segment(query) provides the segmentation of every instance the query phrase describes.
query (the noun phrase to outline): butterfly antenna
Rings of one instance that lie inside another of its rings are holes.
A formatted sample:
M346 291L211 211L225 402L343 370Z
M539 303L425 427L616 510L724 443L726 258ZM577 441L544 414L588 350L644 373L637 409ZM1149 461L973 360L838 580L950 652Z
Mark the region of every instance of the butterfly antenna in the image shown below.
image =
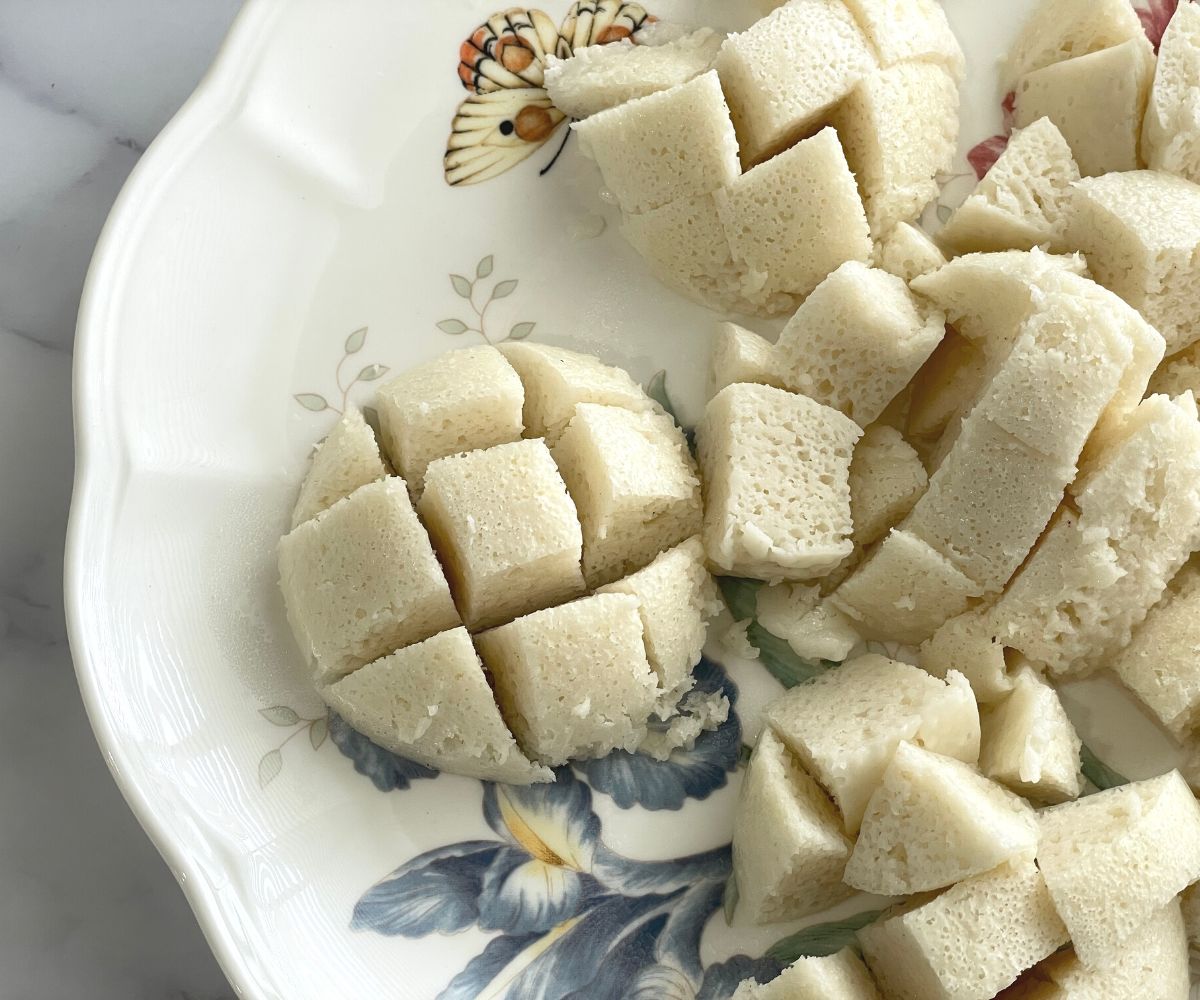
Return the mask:
M554 165L562 154L570 137L571 132L570 125L570 121L568 121L568 127L561 143L553 158L539 172L539 176L544 176Z

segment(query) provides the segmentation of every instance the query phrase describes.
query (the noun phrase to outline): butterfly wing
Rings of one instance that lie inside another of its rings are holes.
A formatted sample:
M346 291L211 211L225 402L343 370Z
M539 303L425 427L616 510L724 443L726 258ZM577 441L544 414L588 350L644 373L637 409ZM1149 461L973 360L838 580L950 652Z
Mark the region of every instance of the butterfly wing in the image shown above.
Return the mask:
M471 95L460 107L455 117L444 160L445 178L451 186L474 184L495 177L521 162L542 146L565 119L565 115L553 105L543 88L504 89Z
M575 48L629 38L654 19L640 4L619 0L576 0L559 30L545 13L537 9L511 8L489 18L460 46L458 76L470 95L460 106L454 120L444 160L446 181L453 186L474 184L499 175L527 158L547 141L566 118L550 101L543 87L545 62L550 53L568 57Z
M458 72L460 80L468 91L481 94L507 89L519 89L542 86L544 68L547 55L556 51L559 41L559 32L551 19L543 11L518 8L511 8L490 18L478 27L460 47Z
M578 0L571 6L559 32L559 38L556 54L563 58L570 56L576 49L592 45L603 44L633 37L643 26L656 20L642 5L624 0Z

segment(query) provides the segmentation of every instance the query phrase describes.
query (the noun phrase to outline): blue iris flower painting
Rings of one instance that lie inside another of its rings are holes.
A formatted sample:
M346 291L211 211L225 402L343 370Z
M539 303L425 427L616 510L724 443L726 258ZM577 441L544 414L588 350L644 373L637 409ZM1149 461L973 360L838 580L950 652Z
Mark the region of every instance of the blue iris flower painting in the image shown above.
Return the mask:
M732 706L724 724L664 761L623 753L557 770L555 783L523 787L483 783L482 814L494 837L442 845L405 862L361 895L350 921L356 931L410 938L454 934L473 927L496 935L451 978L438 1000L472 1000L481 996L527 1000L724 1000L744 978L771 979L783 967L777 959L740 956L706 966L701 962L701 936L708 921L719 912L732 865L729 846L666 861L631 860L607 846L593 800L594 792L608 796L620 809L678 810L689 800L704 799L726 784L741 751L741 726L733 707L738 693L721 666L705 658L696 669L697 687L706 692L724 691ZM395 758L331 717L330 734L335 743L381 791L402 790L437 773Z

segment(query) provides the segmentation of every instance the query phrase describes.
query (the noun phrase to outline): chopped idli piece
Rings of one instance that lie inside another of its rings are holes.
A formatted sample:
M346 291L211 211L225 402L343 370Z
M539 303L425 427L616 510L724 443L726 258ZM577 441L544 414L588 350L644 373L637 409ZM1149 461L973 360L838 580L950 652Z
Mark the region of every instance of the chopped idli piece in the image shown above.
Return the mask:
M759 588L755 600L755 617L766 630L782 638L782 634L776 627L786 627L810 613L821 600L821 588L819 584L784 583L780 582Z
M1200 396L1200 343L1195 343L1179 353L1165 360L1156 370L1148 383L1147 394L1160 394L1175 396L1190 391L1195 395Z
M748 629L753 620L747 618L733 623L717 640L722 651L738 659L749 660L759 659L760 651L749 639Z
M1004 647L994 635L983 609L974 609L946 621L920 648L920 665L934 676L945 678L951 670L958 670L968 679L977 700L981 705L994 703L1002 699L1013 690L1014 682L1006 660Z
M476 645L493 682L501 711L526 755L541 763L556 767L571 759L600 758L617 748L633 752L646 736L646 723L654 709L658 692L657 679L646 658L638 599L627 594L609 593L593 595L534 613L475 636Z
M911 903L857 932L866 962L888 1000L989 1000L1026 970L1067 943L1068 933L1056 911L1043 878L1031 858L1021 858L960 883L927 902Z
M728 36L715 61L734 121L744 165L756 165L795 144L825 120L828 112L845 98L862 77L875 68L875 59L862 32L840 0L791 0L741 33Z
M1035 854L1038 829L1034 811L1022 798L981 774L966 763L902 741L867 805L857 840L846 869L845 881L856 889L882 895L905 895L942 888L988 871L1009 860Z
M920 669L873 653L856 658L785 694L765 710L766 722L838 804L848 834L857 833L870 796L879 785L898 745L905 740L973 764L977 760L979 748L978 710L966 679L954 672L943 682Z
M833 569L852 551L849 472L854 447L862 432L857 425L839 412L807 398L767 386L739 383L727 387L709 402L696 433L704 496L704 545L709 560L729 574L762 580L813 579Z
M372 430L358 409L348 408L340 420L313 452L309 467L293 510L291 528L297 527L346 497L363 485L385 478L387 472Z
M1042 804L1056 804L1080 797L1082 789L1081 762L1081 742L1054 689L1032 667L1024 666L1012 679L1012 690L1005 698L981 715L982 738L979 765L983 773L1032 801Z
M873 423L918 371L945 335L945 314L918 304L902 278L853 260L843 263L817 286L783 329L772 354L775 374L785 387L842 412L862 426Z
M953 448L961 434L966 417L960 416L954 418L940 437L933 441L917 442L922 445L922 458L923 462L931 474L937 471ZM966 410L967 416L977 399L972 401ZM982 392L987 383L985 379L977 391Z
M880 65L886 68L903 62L926 62L941 64L959 81L965 73L965 59L960 45L949 24L942 5L934 0L844 0L878 57Z
M947 620L964 612L984 591L941 553L909 531L898 529L892 531L852 574L830 596L831 603L849 617L853 625L864 637L916 645L926 640Z
M693 460L681 430L667 413L650 411L636 412L617 407L583 403L551 452L576 507L583 533L583 574L589 590L610 583L650 563L660 553L699 532L702 525L700 486Z
M1065 271L1059 271L1044 278L1041 285L1047 293L1060 292L1074 296L1090 303L1090 307L1106 317L1103 325L1111 327L1129 342L1132 354L1115 393L1086 446L1080 463L1081 467L1089 461L1088 456L1095 453L1113 435L1146 395L1148 384L1163 357L1166 346L1162 336L1146 322L1139 312L1114 293L1093 281Z
M851 512L854 526L852 540L856 545L867 546L879 540L911 511L928 486L928 477L917 453L895 428L875 424L867 429L855 449L850 469Z
M906 429L911 436L927 440L935 439L968 412L985 387L990 369L986 353L980 345L948 329L945 336L913 380L911 400Z
M1041 454L984 417L972 413L952 449L930 479L929 487L901 527L945 556L986 594L998 593L1025 560L1063 498L1065 488L1076 477L1074 463ZM966 609L960 608L942 621Z
M1154 75L1155 55L1145 36L1114 47L1060 62L1022 76L1016 88L1014 124L1021 129L1044 117L1055 124L1068 144L1081 174L1086 178L1114 171L1136 170L1139 165L1139 149L1143 116Z
M1187 935L1179 901L1173 901L1150 917L1145 926L1120 948L1111 965L1103 970L1088 969L1071 950L1056 953L1030 972L1027 978L1001 995L1002 1000L1127 1000L1134 997L1153 998L1157 1000L1188 1000L1191 985Z
M747 293L766 299L786 295L802 299L846 260L869 261L873 248L861 200L836 131L827 128L743 174L714 196L734 261L747 272Z
M744 271L736 265L712 194L680 199L641 214L623 216L621 230L624 237L644 260L650 273L665 285L710 308L756 313L761 307L744 296ZM775 309L785 311L794 302L790 296L782 296L773 306L764 299L760 310L768 314Z
M1018 650L1055 675L1076 675L1091 672L1089 663L1097 646L1110 645L1112 632L1120 632L1120 619L1124 618L1123 595L1115 595L1111 603L1104 591L1122 580L1121 558L1109 548L1109 540L1102 534L1086 538L1076 512L1065 507L1058 512L1027 564L1019 571L1004 594L987 614L987 627L1000 645ZM1083 633L1094 622L1106 633L1094 639Z
M376 404L384 449L398 473L408 482L414 501L421 495L426 467L435 459L519 440L523 430L522 411L526 400L520 379L505 358L492 346L479 346L448 352L387 382L377 391Z
M663 720L664 700L660 698L660 706L656 711L658 719L652 717L648 722L647 733L638 745L636 752L660 761L670 760L676 750L692 750L698 737L703 733L717 730L728 719L731 706L727 697L722 692L693 689L687 692L673 707L673 713Z
M571 118L581 119L632 100L670 89L686 82L711 69L724 37L707 28L703 28L659 45L635 44L627 39L577 48L565 59L549 54L544 75L544 84L554 106Z
M849 578L851 574L860 568L867 558L868 550L856 546L851 554L834 570L822 577L817 583L825 601ZM856 629L860 627L858 623L849 618L838 608L834 608Z
M1142 154L1149 168L1179 175L1195 182L1200 181L1200 9L1184 2L1173 13L1160 42L1155 77L1145 115L1142 137Z
M363 486L316 517L296 527L279 544L280 583L290 623L300 649L313 666L319 687L394 651L461 624L447 582L426 533L414 512L405 481L394 476Z
M1089 448L1115 428L1144 395L1146 383L1163 354L1162 338L1129 306L1107 290L1077 273L1079 258L1054 257L1037 250L967 255L956 259L938 272L914 281L913 286L945 308L949 319L970 335L970 345L949 334L914 381L909 432L925 439L942 432L932 465L936 467L958 439L960 417L974 409L982 396L990 395L995 401L988 413L1000 414L998 422L1012 429L1029 428L1028 406L1053 408L1054 400L1037 397L1038 387L1029 381L1040 369L1048 379L1062 378L1075 367L1085 367L1072 351L1061 351L1063 338L1082 338L1099 346L1111 342L1114 354L1086 379L1070 379L1070 389L1058 403L1059 417L1074 423L1075 433L1052 443L1062 455L1072 454L1090 423L1098 425ZM1118 356L1122 367L1110 400L1098 419L1094 408L1109 389ZM1024 402L1001 398L1014 392L1026 394ZM1043 437L1033 446L1046 451L1052 444ZM1024 337L1028 339L1018 351L1013 345Z
M1177 771L1156 778L1128 784L1043 810L1039 815L1040 834L1037 861L1058 913L1069 931L1077 956L1088 969L1111 968L1120 957L1122 947L1182 890L1200 878L1200 805Z
M1063 508L1033 554L989 613L990 625L998 639L1056 675L1080 675L1108 665L1160 598L1190 555L1200 534L1200 426L1190 394L1175 400L1153 395L1139 406L1114 439L1106 443L1073 486L1078 512Z
M625 213L639 213L657 208L676 200L713 193L739 176L738 142L716 71L709 71L670 89L642 97L598 113L570 126L578 133L582 151L598 165L605 185Z
M735 816L732 850L734 875L738 886L737 914L757 924L775 923L802 917L827 908L854 894L841 880L851 848L834 805L775 734L764 728L754 751L742 786Z
M1125 332L1121 311L1064 290L1046 288L1004 359L998 364L969 418L972 423L985 419L1034 450L1072 466L1077 462L1087 440L1120 389L1133 358L1133 344ZM1055 504L1046 509L1047 520ZM1137 398L1145 390L1142 381Z
M778 380L772 372L772 343L759 335L730 322L719 323L717 336L710 359L708 389L710 398L729 385L744 382L779 386Z
M501 346L501 352L517 372L524 387L524 419L527 438L543 437L550 446L556 442L572 418L579 403L592 403L638 411L652 410L656 405L623 369L605 364L596 357L549 345L524 342L509 342Z
M681 41L708 29L698 28L682 22L661 19L643 21L642 25L633 36L637 44L644 46L662 46Z
M771 633L786 641L797 655L806 659L842 662L861 640L854 622L838 608L820 597L820 587L795 584L780 583L761 589L758 594L756 616L760 625Z
M913 290L931 301L946 314L948 321L962 337L985 346L991 352L1006 349L1032 311L1039 284L1047 275L1064 269L1080 275L1087 273L1085 263L1079 255L1064 256L1048 254L1035 250L1029 252L1012 250L986 254L970 254L953 260L938 270L912 280Z
M959 131L959 94L955 79L942 65L908 61L864 77L832 116L851 168L858 182L872 234L887 234L897 222L915 220L923 208L938 195L937 174L951 170Z
M973 252L990 252L1011 249L1028 250L1038 246L1061 247L1071 195L1071 185L1081 177L1067 141L1049 118L1041 118L1013 134L1005 150L972 193L954 213L938 235L939 242L957 255Z
M872 978L862 961L852 948L847 947L829 956L800 958L769 983L759 985L752 979L743 981L733 996L733 1000L880 1000L880 995Z
M379 659L321 690L324 701L357 731L388 751L440 771L509 784L525 784L554 781L553 773L547 768L532 764L519 748L503 720L468 632L460 626Z
M1194 945L1200 943L1200 889L1194 884L1184 891L1180 898L1182 913L1188 940Z
M1033 16L1027 20L1003 67L1002 84L1005 91L1014 89L1019 79L1029 73L1066 60L1113 47L1134 40L1144 40L1145 34L1136 12L1126 0L1043 0Z
M1178 741L1185 742L1194 735L1200 721L1200 564L1193 562L1185 566L1144 620L1133 632L1132 640L1107 665Z
M1075 188L1066 240L1085 254L1094 279L1136 308L1165 339L1167 355L1175 354L1200 338L1200 310L1196 307L1200 273L1200 186L1169 174L1152 171L1130 171L1082 180Z
M908 222L899 222L876 243L875 265L903 279L907 282L938 269L946 264L946 257L934 242L922 231Z
M526 440L438 460L427 469L426 487L417 507L447 573L462 619L471 631L487 628L580 595L586 589L581 569L582 533L576 510L548 448L542 440Z
M793 313L797 304L796 296L765 287L765 275L750 276L744 265L736 263L713 194L691 198L681 198L657 209L636 215L623 215L621 231L627 241L642 256L650 273L666 286L713 310L763 316Z
M706 568L703 547L697 535L657 556L648 566L625 578L600 589L598 593L621 593L636 597L643 628L647 658L658 676L662 706L672 708L693 685L692 670L700 660L709 621L723 606L713 581Z

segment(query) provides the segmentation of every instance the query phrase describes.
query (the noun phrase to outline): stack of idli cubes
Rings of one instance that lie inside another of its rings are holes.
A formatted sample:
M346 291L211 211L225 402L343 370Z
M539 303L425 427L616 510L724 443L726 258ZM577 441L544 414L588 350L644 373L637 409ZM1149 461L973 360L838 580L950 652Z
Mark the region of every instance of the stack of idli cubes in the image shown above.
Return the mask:
M316 450L293 517L294 527L280 544L280 572L289 619L323 697L350 725L395 753L442 770L514 784L553 779L551 768L618 749L666 755L723 720L729 708L722 694L685 702L717 599L699 538L702 520L698 473L681 429L625 372L586 355L544 345L513 343L452 351L391 381L377 392L378 437L359 411L349 411Z
M656 44L588 49L550 69L550 96L582 120L573 125L585 152L599 167L604 186L621 211L623 232L656 278L715 309L758 315L790 314L829 273L846 261L871 262L877 242L890 242L896 226L911 223L938 191L938 175L950 168L958 132L958 87L964 59L940 5L930 0L790 0L742 32L727 36L716 49L710 36Z

